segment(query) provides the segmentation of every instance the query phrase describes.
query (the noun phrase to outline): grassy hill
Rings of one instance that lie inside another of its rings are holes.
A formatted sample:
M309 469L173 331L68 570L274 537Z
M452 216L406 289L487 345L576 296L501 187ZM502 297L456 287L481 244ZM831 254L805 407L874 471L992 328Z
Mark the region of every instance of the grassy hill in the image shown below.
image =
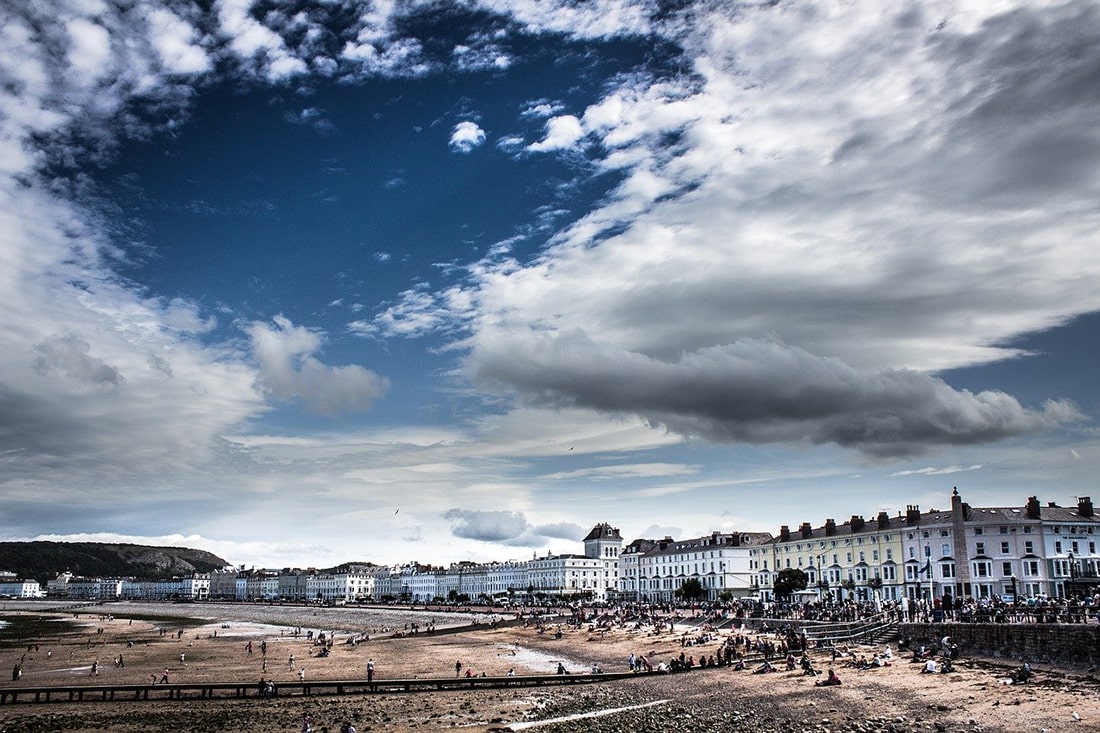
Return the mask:
M225 567L228 563L223 559L206 551L176 547L159 547L111 543L34 541L30 542L0 542L0 571L12 571L21 579L33 579L43 583L66 570L78 576L130 577L153 580L198 572L207 572Z

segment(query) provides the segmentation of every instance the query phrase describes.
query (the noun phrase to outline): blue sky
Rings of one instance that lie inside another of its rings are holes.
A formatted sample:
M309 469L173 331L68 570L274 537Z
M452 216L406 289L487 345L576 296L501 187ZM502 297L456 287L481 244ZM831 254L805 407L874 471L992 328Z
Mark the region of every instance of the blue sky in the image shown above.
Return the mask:
M1094 2L694 2L503 0L464 3L140 2L125 9L93 0L44 4L14 1L0 8L0 519L0 538L118 540L204 547L236 563L270 566L508 559L575 550L591 525L607 520L629 538L746 530L946 506L954 485L972 505L1023 505L1029 495L1065 504L1093 494L1100 461L1096 367L1100 326L1100 5Z

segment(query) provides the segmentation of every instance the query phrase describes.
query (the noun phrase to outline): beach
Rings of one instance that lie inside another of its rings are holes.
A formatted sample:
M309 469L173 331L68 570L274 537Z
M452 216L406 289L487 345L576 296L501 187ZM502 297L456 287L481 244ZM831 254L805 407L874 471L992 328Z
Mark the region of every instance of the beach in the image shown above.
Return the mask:
M960 658L953 673L925 674L895 647L888 667L856 670L853 659L886 651L878 646L855 647L834 662L828 650L810 652L814 664L821 672L833 665L843 684L832 687L814 686L821 676L807 676L775 660L777 671L765 675L723 666L669 674L641 673L629 679L584 685L406 693L95 702L20 703L0 706L0 731L300 731L307 716L313 731L339 731L343 722L353 722L357 731L638 731L681 728L693 731L927 731L1079 731L1100 728L1100 681L1089 671L1036 667L1035 680L1023 685L1006 684L1014 665L995 660ZM680 657L713 655L732 632L726 628L701 637L696 620L689 619L659 633L648 627L617 626L607 630L554 624L542 630L509 623L509 617L498 613L428 613L398 609L367 613L358 609L226 604L119 604L81 611L0 609L5 619L50 616L55 627L38 623L35 638L0 649L7 671L21 664L21 677L0 687L90 684L144 684L166 677L173 683L273 680L277 686L308 680L362 679L371 660L378 679L433 678L466 674L494 676L555 674L561 664L570 675L627 670L631 653L656 665Z

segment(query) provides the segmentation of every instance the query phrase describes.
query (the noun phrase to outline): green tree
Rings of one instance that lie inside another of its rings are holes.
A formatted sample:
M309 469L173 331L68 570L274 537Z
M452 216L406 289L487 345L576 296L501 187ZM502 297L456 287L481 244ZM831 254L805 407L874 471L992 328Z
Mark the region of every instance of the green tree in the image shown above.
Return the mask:
M803 590L807 587L809 580L807 574L802 570L795 568L787 568L779 571L773 585L773 590L777 598L790 598L795 592Z
M689 578L684 580L680 587L677 591L677 595L682 599L686 601L692 601L699 600L705 597L705 591L700 581L696 578Z

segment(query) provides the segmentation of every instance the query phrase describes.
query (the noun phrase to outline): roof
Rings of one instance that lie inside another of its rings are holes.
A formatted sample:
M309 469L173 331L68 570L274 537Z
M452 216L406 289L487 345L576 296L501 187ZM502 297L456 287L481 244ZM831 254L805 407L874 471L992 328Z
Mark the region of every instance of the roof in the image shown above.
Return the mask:
M607 523L596 524L584 539L585 542L593 540L612 540L623 541L619 529L613 527Z

